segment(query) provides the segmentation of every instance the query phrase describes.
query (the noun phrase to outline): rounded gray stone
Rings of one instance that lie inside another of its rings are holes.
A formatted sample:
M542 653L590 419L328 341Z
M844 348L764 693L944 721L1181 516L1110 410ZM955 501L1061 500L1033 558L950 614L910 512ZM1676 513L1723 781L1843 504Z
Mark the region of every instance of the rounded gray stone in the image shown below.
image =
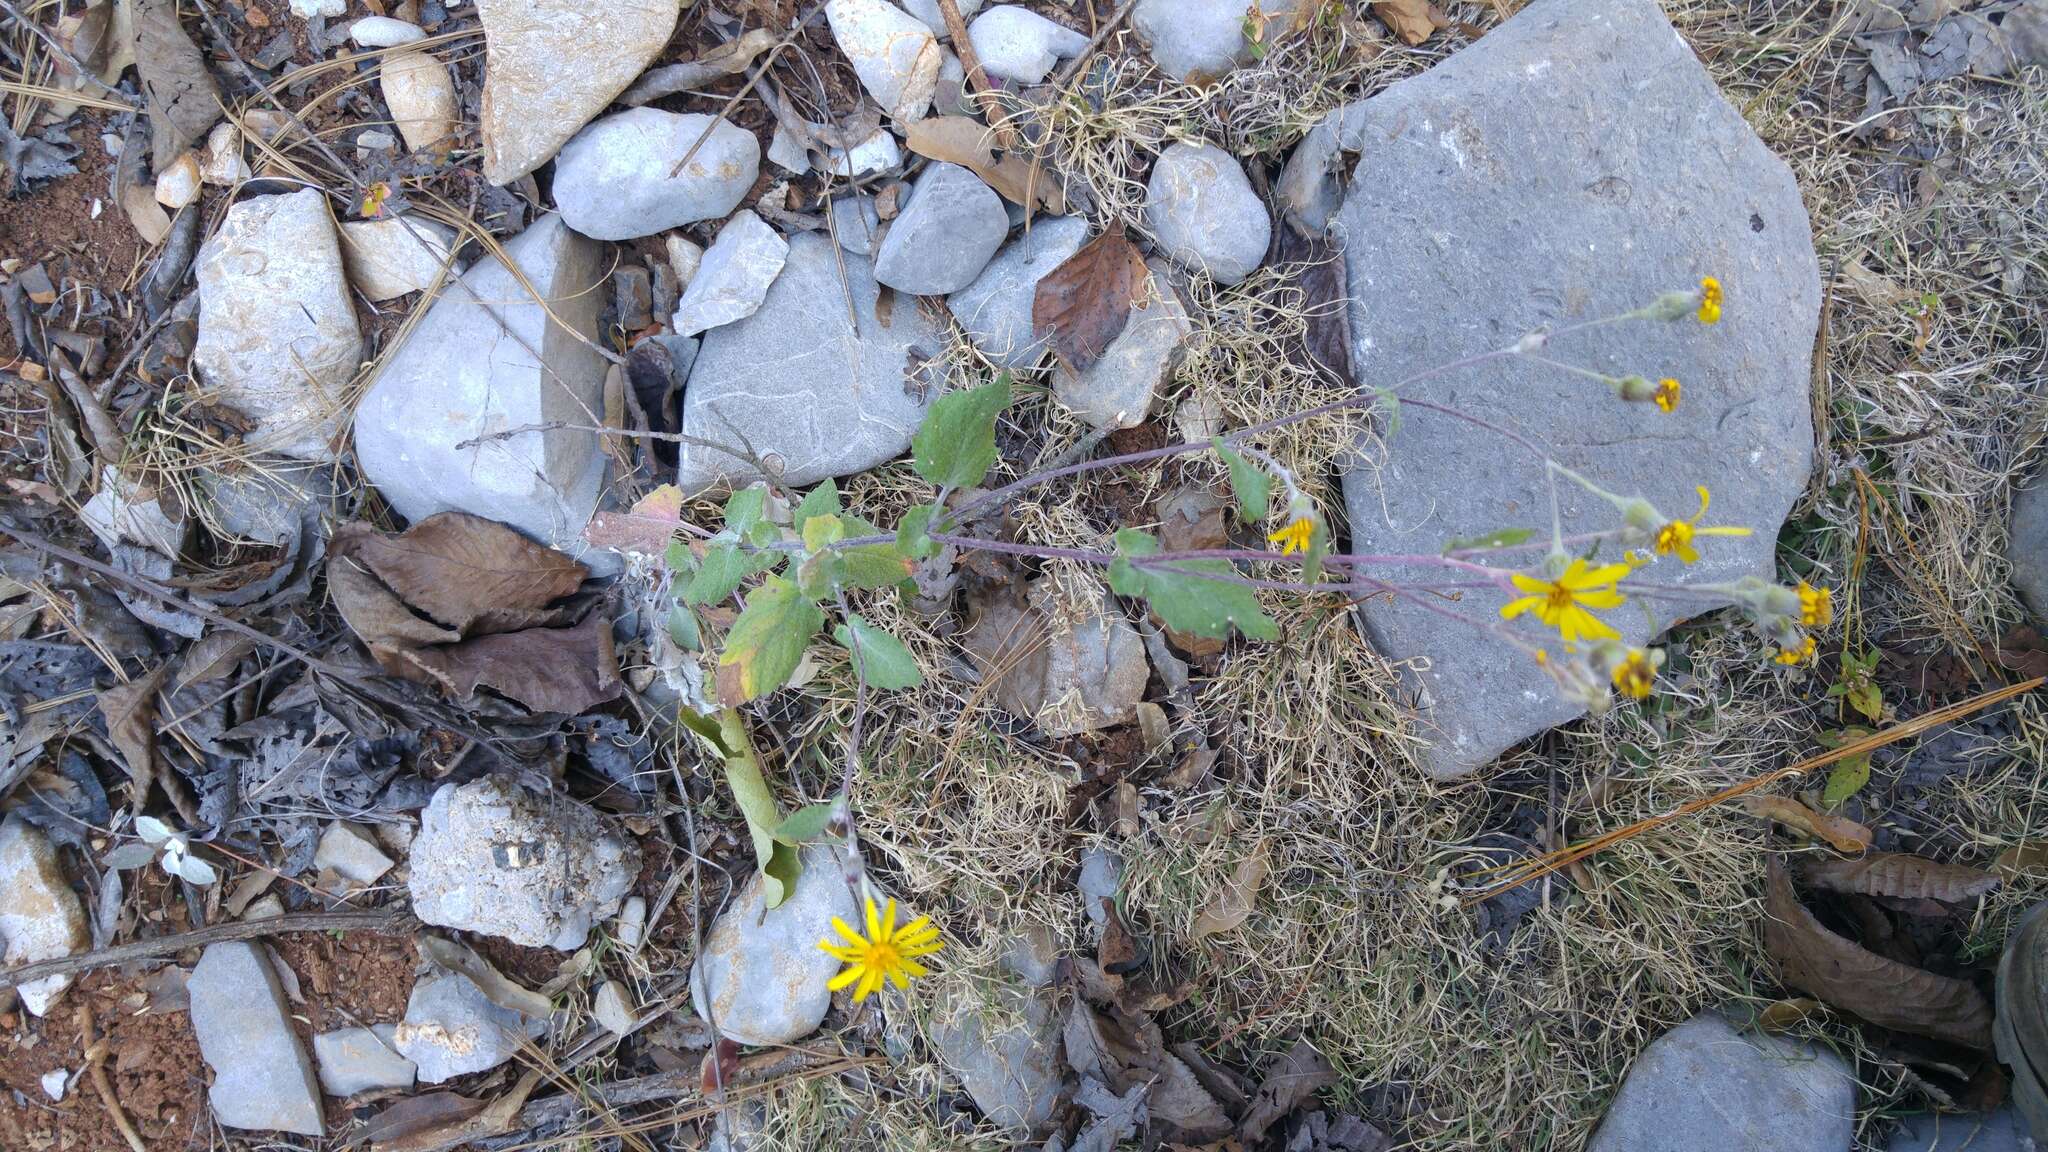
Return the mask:
M876 211L873 197L866 195L849 195L834 199L830 206L834 233L840 246L847 251L862 256L871 256L883 226Z
M562 147L556 161L552 194L566 222L581 234L603 240L623 240L646 236L696 221L722 218L735 210L759 174L760 146L754 135L721 118L699 113L679 114L644 106L592 122ZM710 133L678 174L668 175L709 128Z
M994 6L975 18L969 28L969 39L984 70L992 76L1026 85L1040 84L1060 59L1073 57L1087 47L1088 37L1022 7L1007 4Z
M1087 239L1087 222L1079 217L1038 218L1027 232L1003 249L974 282L947 298L950 311L975 346L996 366L1017 372L1034 366L1046 350L1046 341L1035 334L1032 315L1037 283L1080 249Z
M2013 583L2038 621L2048 625L2048 473L2036 477L2031 486L2014 496L2011 512L2008 555L2013 571Z
M1077 376L1061 364L1054 367L1053 391L1060 402L1097 429L1129 428L1144 423L1163 386L1180 362L1183 347L1193 331L1188 315L1157 261L1153 261L1145 301L1131 313L1125 327L1097 361Z
M836 916L856 925L859 912L842 876L835 851L821 844L803 849L801 874L792 893L775 909L764 909L759 875L753 876L714 924L691 971L691 991L696 1012L729 1039L745 1045L789 1044L816 1030L829 1009L832 995L826 984L842 967L838 960L818 947L819 940L838 939L831 920Z
M1227 285L1241 281L1262 263L1271 237L1271 220L1236 158L1211 143L1175 143L1159 156L1148 181L1145 217L1161 253L1182 267Z
M941 162L930 165L914 184L907 204L893 222L877 251L874 270L876 280L899 291L922 295L941 295L967 287L981 273L1000 246L1010 226L1001 198L972 172L958 165Z
M1589 1152L1841 1152L1854 1146L1856 1082L1839 1056L1815 1046L1762 1035L1740 1035L1720 1016L1708 1012L1671 1030L1640 1053L1587 1148Z
M1203 84L1224 75L1248 59L1249 47L1244 37L1245 21L1250 5L1243 0L1139 0L1129 20L1160 69L1177 79ZM1290 16L1304 0L1261 0L1260 9L1267 18Z

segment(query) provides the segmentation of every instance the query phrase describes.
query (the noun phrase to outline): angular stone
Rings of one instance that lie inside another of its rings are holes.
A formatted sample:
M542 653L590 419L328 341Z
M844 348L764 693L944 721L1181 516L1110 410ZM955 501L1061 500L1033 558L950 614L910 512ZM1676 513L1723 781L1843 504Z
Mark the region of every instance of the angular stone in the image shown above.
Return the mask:
M360 885L372 885L394 866L394 861L382 851L373 835L362 827L345 821L334 821L321 835L314 858L315 869L331 872L345 880Z
M826 168L841 179L850 181L865 176L894 169L902 164L902 151L893 134L885 128L879 128L850 148L829 148Z
M324 1132L321 1099L312 1064L293 1027L291 1016L278 976L259 945L245 940L208 944L187 983L190 1016L203 1058L214 1074L208 1098L215 1119L224 1126L319 1136Z
M913 373L942 348L943 335L911 298L896 298L886 324L877 316L878 289L868 260L850 253L840 256L826 237L807 233L792 236L786 264L754 316L706 332L684 399L682 431L688 435L741 447L781 465L783 482L798 487L871 468L906 451L928 403L927 385ZM693 443L678 446L678 484L693 492L719 481L742 483L758 478L750 464Z
M493 1068L515 1056L522 1040L538 1037L546 1029L546 1021L532 1018L491 1000L477 984L463 973L436 969L418 977L411 991L404 1020L394 1029L393 1042L400 1053L415 1065L418 1082L433 1085L463 1075Z
M830 207L834 232L841 247L847 251L862 256L871 256L876 240L882 231L882 224L876 211L873 197L864 194L843 196L833 200Z
M91 936L79 898L64 877L55 848L45 833L16 813L0 822L0 945L5 945L0 960L7 967L83 953L91 947ZM60 973L18 986L22 1004L33 1015L44 1016L73 979Z
M537 794L500 777L488 777L462 785L443 785L422 812L420 828L411 846L409 886L415 915L424 923L500 936L525 946L575 950L583 944L593 923L614 913L635 879L640 865L638 848L591 807L563 796Z
M1073 57L1086 48L1088 37L1027 9L1008 4L992 7L975 19L969 28L969 39L984 70L992 76L1027 85L1042 83L1059 59Z
M963 643L966 651L985 674L993 676L996 702L1014 715L1033 721L1043 734L1057 739L1132 721L1150 675L1143 640L1101 588L1090 589L1098 597L1091 606L1063 596L1052 578L1042 577L1032 582L1022 603L1012 595L998 594L987 599Z
M2048 625L2048 475L2043 475L2014 497L2010 516L2008 558L2012 568L2014 585L2038 621Z
M818 940L836 938L831 919L836 916L853 923L858 918L855 903L843 879L835 851L823 844L803 848L801 875L794 889L777 908L763 910L760 877L754 876L715 922L690 973L693 1003L699 1017L715 1024L721 1034L742 1045L790 1044L818 1028L830 1006L832 995L826 985L842 965L818 947Z
M1333 231L1346 251L1356 378L1389 387L1459 358L1513 345L1523 334L1628 312L1713 274L1727 287L1725 318L1717 325L1637 321L1554 337L1544 354L1596 372L1678 378L1685 392L1676 412L1621 401L1598 383L1540 365L1507 361L1412 382L1401 393L1502 422L1612 492L1645 497L1667 516L1692 515L1701 484L1712 492L1712 523L1750 526L1752 537L1704 539L1697 565L1664 559L1640 578L1693 584L1772 575L1776 531L1805 485L1811 462L1809 370L1821 290L1807 216L1791 172L1753 133L1650 0L1544 0L1423 75L1398 83L1360 106L1362 138L1370 140ZM1379 465L1344 477L1354 552L1436 554L1449 539L1518 526L1550 531L1549 500L1542 461L1485 429L1411 408ZM1370 642L1396 662L1427 656L1431 666L1410 678L1432 742L1424 766L1443 778L1474 772L1512 744L1580 714L1534 662L1500 639L1407 602L1372 599L1360 611ZM1564 534L1618 527L1614 507L1560 481ZM1648 642L1654 630L1634 606L1606 614L1630 645ZM1505 595L1468 589L1460 611L1494 619Z
M1161 388L1180 362L1182 347L1194 331L1188 315L1160 265L1153 260L1146 304L1132 311L1125 328L1092 366L1077 376L1062 365L1054 368L1053 387L1056 399L1097 429L1136 427L1146 419Z
M623 1037L633 1030L637 1015L632 1005L631 995L619 980L607 980L600 987L592 1002L592 1014L601 1026L614 1035Z
M973 993L959 984L948 985L935 1004L927 1032L942 1062L957 1076L984 1115L997 1127L1019 1136L1027 1136L1048 1120L1059 1100L1062 1074L1061 1025L1049 992L1005 983L986 987L987 1006L976 1002Z
M354 287L373 302L380 302L433 287L457 240L453 228L422 216L395 217L342 222L341 241L348 277Z
M681 8L681 0L650 0L628 4L591 4L576 0L477 0L486 46L485 82L480 119L486 180L502 186L536 169L642 73L668 43Z
M368 1028L348 1028L315 1035L313 1043L319 1081L324 1093L339 1097L349 1097L364 1092L386 1089L411 1089L416 1076L416 1065L396 1049L396 1024L382 1023Z
M456 509L507 523L552 546L581 553L580 533L596 505L605 460L587 431L528 431L463 447L467 441L516 428L557 423L587 426L601 413L605 361L584 341L597 338L603 264L600 246L570 231L556 214L539 219L504 248L566 328L550 321L541 305L495 257L484 257L455 284L447 286L387 363L358 407L355 423L356 456L367 477L400 514L415 522L437 512Z
M875 279L899 291L923 295L939 295L966 288L984 270L1006 236L1010 224L1001 198L969 169L950 163L934 162L918 177L907 203L876 250Z
M232 205L215 235L201 249L197 264L200 304L199 335L192 362L203 384L224 402L257 422L248 447L309 459L329 459L363 350L355 313L349 299L337 235L324 195L311 188L288 194L253 197Z
M1853 1147L1856 1083L1840 1057L1816 1046L1764 1035L1742 1036L1717 1014L1705 1013L1661 1036L1639 1055L1589 1144L1587 1152L1763 1152L1836 1152Z
M1170 145L1157 159L1147 186L1146 219L1155 236L1161 253L1188 270L1206 274L1220 284L1236 284L1262 264L1272 234L1265 204L1255 192L1236 158L1211 143Z
M760 146L753 134L723 119L702 113L679 114L642 106L595 121L560 148L552 191L564 220L578 232L597 239L622 240L646 236L697 221L721 218L732 212L751 187L759 171ZM691 157L681 171L669 176L686 154Z
M384 56L379 69L380 89L395 125L411 151L435 150L451 140L461 121L457 95L446 65L427 50L415 49Z
M1244 36L1245 22L1250 5L1238 0L1139 0L1129 20L1160 69L1177 79L1203 84L1224 75L1249 58L1249 46ZM1259 9L1267 17L1269 27L1295 18L1305 0L1260 0Z
M980 352L998 367L1017 372L1034 367L1046 350L1046 341L1035 334L1031 313L1038 281L1077 252L1087 238L1087 221L1070 216L1035 219L1029 230L1002 250L973 283L947 298L953 316Z
M678 335L689 336L754 315L786 260L789 244L752 210L743 210L733 215L706 251L675 312L672 327Z
M903 124L924 117L929 107L940 68L940 52L933 31L922 22L883 0L827 0L825 11L833 37L852 64L864 88L890 116Z

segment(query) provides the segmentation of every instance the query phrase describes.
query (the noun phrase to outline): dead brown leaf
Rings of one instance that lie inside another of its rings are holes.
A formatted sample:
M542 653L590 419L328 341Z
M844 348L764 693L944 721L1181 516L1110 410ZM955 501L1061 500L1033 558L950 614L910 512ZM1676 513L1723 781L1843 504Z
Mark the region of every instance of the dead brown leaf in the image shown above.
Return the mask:
M486 1102L444 1091L400 1100L373 1117L354 1134L361 1145L375 1148L380 1152L421 1152L448 1145L448 1137L461 1133L468 1122L486 1107Z
M469 698L479 686L486 687L535 711L576 715L621 695L609 618L594 612L571 628L536 628L479 637L456 644L406 649L403 660L425 674L411 679L429 679L455 698Z
M1292 1112L1317 1091L1338 1082L1335 1070L1326 1058L1306 1040L1296 1042L1293 1048L1269 1068L1251 1106L1239 1123L1237 1132L1239 1139L1249 1146L1256 1146L1272 1126Z
M1249 918L1270 868L1266 844L1262 841L1239 863L1231 877L1199 912L1191 936L1193 940L1235 930Z
M583 533L585 540L592 546L659 557L664 555L681 519L682 494L676 485L666 483L639 500L626 512L597 512Z
M1845 818L1818 812L1790 798L1766 794L1750 794L1740 797L1740 802L1752 814L1789 827L1806 836L1825 841L1837 850L1846 854L1858 854L1868 850L1874 834L1867 827Z
M931 159L957 164L969 169L1010 202L1055 216L1065 214L1066 206L1059 182L1054 175L1021 156L1001 153L996 146L994 132L979 121L966 116L932 116L910 124L905 134L908 149Z
M1421 45L1434 31L1451 25L1447 15L1427 0L1373 0L1370 6L1372 13L1382 21L1395 36L1410 46Z
M147 803L151 788L158 778L161 760L155 737L157 717L156 695L170 667L168 662L130 682L113 686L99 693L96 702L106 722L109 738L121 754L131 782L131 802L138 810Z
M1775 1001L1763 1008L1756 1016L1754 1025L1757 1030L1766 1034L1779 1035L1785 1034L1820 1010L1822 1006L1818 1000L1807 998L1792 998Z
M1088 370L1123 331L1149 280L1149 272L1137 247L1119 229L1096 237L1037 283L1032 310L1034 333L1047 339L1061 364L1076 375Z
M1763 933L1766 950L1777 964L1782 982L1879 1026L1981 1051L1991 1049L1992 1008L1973 985L1878 956L1829 930L1799 901L1787 870L1774 858L1769 865Z
M201 52L186 33L179 20L177 0L134 0L132 12L134 54L152 130L152 167L159 172L202 137L220 116L219 93Z
M1999 875L1963 865L1941 863L1911 854L1872 853L1858 860L1816 860L1800 869L1804 882L1828 890L1907 899L1930 899L1952 903L1970 900L1999 886Z
M394 538L362 523L343 525L333 536L331 555L356 559L415 611L468 637L561 622L554 604L578 590L589 570L567 555L537 543L505 525L457 511L432 515Z
M1303 309L1308 325L1303 341L1311 358L1343 383L1352 380L1351 334L1345 266L1335 246L1326 239L1304 237L1292 228L1280 230L1279 260L1305 265L1296 280L1304 294Z
M2006 879L2014 879L2030 871L2048 870L2048 840L2024 840L2003 851L1997 858L1993 866L1995 873Z

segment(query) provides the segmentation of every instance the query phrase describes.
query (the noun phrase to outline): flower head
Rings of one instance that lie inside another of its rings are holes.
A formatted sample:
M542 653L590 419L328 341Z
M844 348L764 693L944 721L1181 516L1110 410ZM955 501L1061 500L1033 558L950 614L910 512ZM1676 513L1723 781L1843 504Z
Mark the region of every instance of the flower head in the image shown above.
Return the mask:
M1513 619L1533 609L1543 624L1557 629L1567 645L1574 644L1580 637L1618 639L1619 633L1587 609L1611 609L1624 603L1625 597L1614 584L1631 571L1628 564L1618 563L1590 569L1585 558L1577 558L1552 581L1518 572L1510 575L1514 586L1526 594L1501 607L1502 618Z
M1662 662L1662 652L1631 647L1627 649L1619 661L1615 662L1609 674L1615 689L1631 699L1642 700L1651 695L1659 666Z
M1833 614L1831 591L1825 588L1816 588L1802 580L1797 589L1799 601L1801 623L1808 627L1826 627L1831 623Z
M1667 413L1674 411L1679 404L1681 393L1681 384L1676 378L1664 378L1659 383L1652 396L1653 401L1659 409Z
M1718 322L1722 315L1723 290L1718 280L1710 275L1701 279L1697 317L1702 324L1713 324Z
M1281 528L1267 537L1268 541L1280 544L1283 555L1290 555L1297 551L1308 551L1316 528L1313 516L1297 515L1291 519Z
M1814 636L1806 635L1795 645L1781 648L1775 658L1778 663L1788 666L1796 666L1811 660L1815 655L1817 646Z
M820 940L819 948L848 965L827 983L833 992L853 985L856 1003L883 987L885 980L907 989L910 979L927 975L929 971L915 959L939 951L938 929L922 916L899 929L896 924L896 903L891 898L880 911L872 897L865 902L865 936L853 930L842 918L833 917L833 926L846 942Z
M1751 535L1750 528L1735 526L1719 526L1699 527L1698 522L1707 512L1710 502L1708 490L1702 486L1696 489L1700 499L1699 507L1693 518L1668 520L1657 529L1654 539L1654 550L1659 555L1677 555L1683 563L1690 565L1698 560L1699 554L1692 542L1699 536L1726 536L1741 537Z
M369 219L378 217L391 193L390 185L382 180L369 184L359 207L359 214L364 218Z

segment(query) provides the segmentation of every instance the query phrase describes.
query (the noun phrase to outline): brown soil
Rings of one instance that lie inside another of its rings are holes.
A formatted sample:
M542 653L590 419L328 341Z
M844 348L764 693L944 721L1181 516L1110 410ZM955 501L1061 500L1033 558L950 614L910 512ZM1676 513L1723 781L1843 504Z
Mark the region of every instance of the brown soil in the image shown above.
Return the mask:
M5 1027L0 1039L0 1123L0 1146L16 1152L110 1152L127 1147L90 1077L80 1076L61 1102L50 1102L39 1081L55 1068L77 1073L84 1064L77 1010L82 1005L90 1007L97 1035L108 1043L104 1065L114 1097L148 1147L157 1151L207 1147L210 1124L205 1111L206 1074L186 1013L142 1014L148 999L138 978L105 971L90 974L58 1001L50 1017L39 1020L18 1010L0 1018Z
M114 164L99 138L104 126L99 117L83 113L74 120L68 135L80 153L72 160L80 172L50 182L26 197L6 200L0 210L0 257L16 258L28 265L40 261L60 291L72 286L67 281L95 286L108 297L125 286L142 255L142 243L121 208L109 196L109 174ZM12 362L20 353L6 325L0 323L0 363ZM100 215L92 215L97 202Z

